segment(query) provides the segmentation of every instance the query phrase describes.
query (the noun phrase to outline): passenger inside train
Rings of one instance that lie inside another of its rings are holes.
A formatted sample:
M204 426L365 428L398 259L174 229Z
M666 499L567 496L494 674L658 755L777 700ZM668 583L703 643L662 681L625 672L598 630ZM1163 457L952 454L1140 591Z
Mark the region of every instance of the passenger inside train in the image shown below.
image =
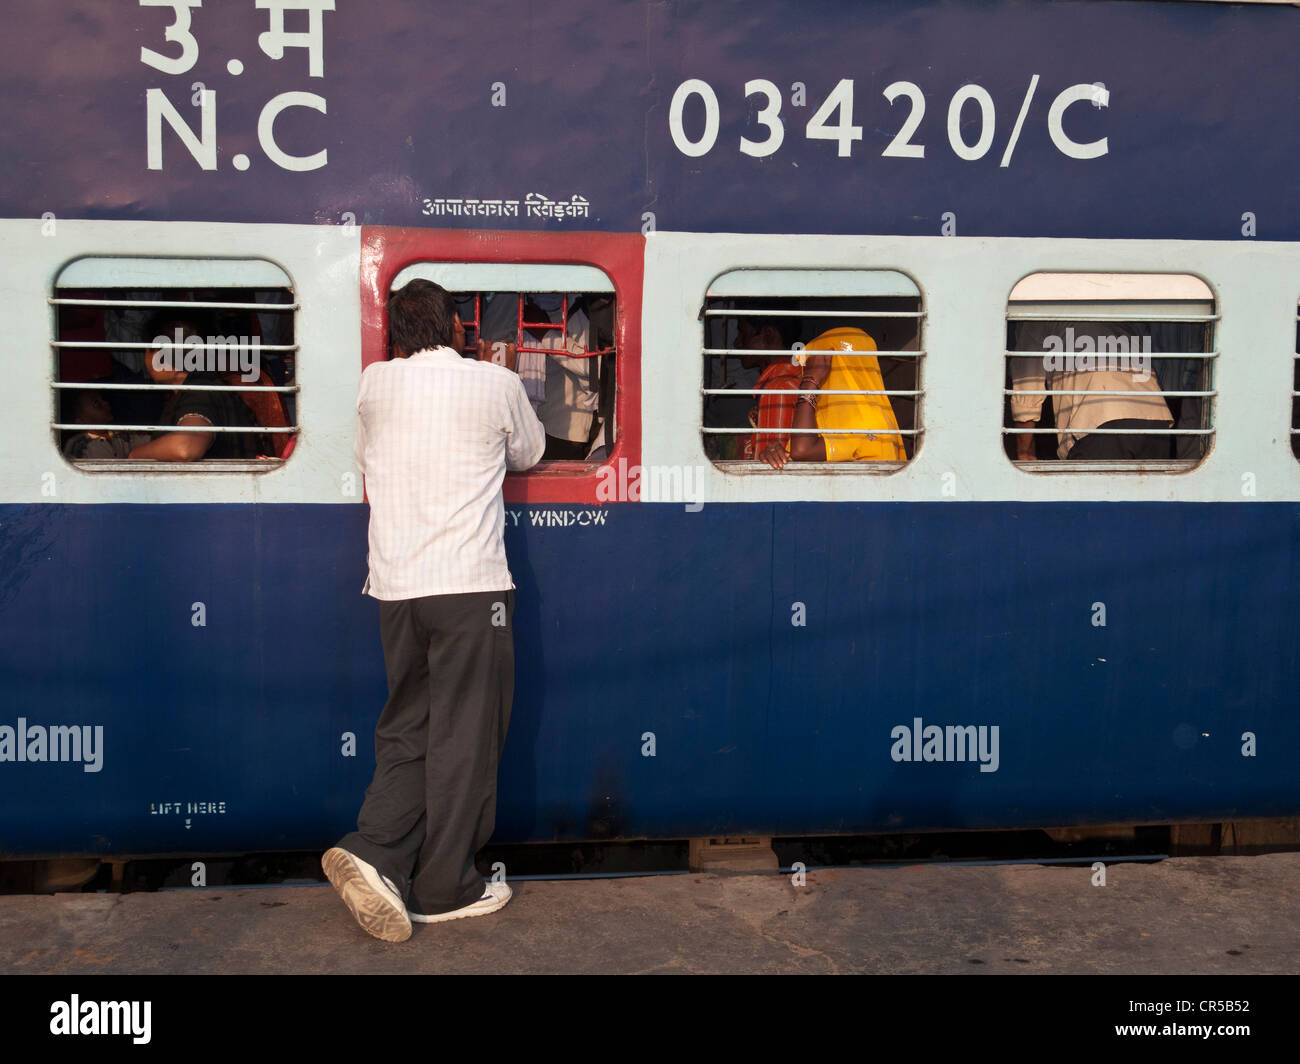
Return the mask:
M251 459L270 451L270 444L251 432L192 432L163 432L149 442L131 449L129 458L171 461L194 461L206 457L214 459ZM259 425L252 411L239 395L230 391L173 390L165 402L159 420L160 425L222 428L255 429ZM187 352L178 341L172 341L146 351L145 370L156 384L167 386L227 386L226 375L207 370L192 371L185 368ZM163 336L186 338L208 336L194 320L167 316L154 322L154 338Z
M788 462L881 463L892 467L911 458L915 451L920 371L919 321L922 315L918 298L891 296L846 297L746 297L706 299L704 311L705 343L703 441L706 455L716 461L758 461L775 469L785 468Z
M543 461L603 461L614 439L614 395L615 353L613 341L614 298L600 293L556 293L458 292L457 306L466 330L465 356L498 362L517 372L547 435Z
M773 446L789 451L790 444L789 428L793 423L798 387L804 372L793 356L788 319L776 318L742 319L738 323L736 342L738 349L783 352L787 357L771 358L760 355L743 355L737 360L743 368L760 370L753 387L762 391L759 395L737 398L750 400L749 422L756 430L754 434L738 437L742 442L738 458L754 459Z
M295 419L293 315L277 307L292 308L292 294L286 289L61 289L56 290L58 351L56 363L63 429L60 442L66 458L93 467L97 461L196 461L286 457L292 448L292 432L258 433L257 428L292 428ZM249 431L158 433L152 441L146 433L130 431L137 425L205 425ZM158 336L174 337L177 328L198 342L183 344L179 359L172 359L170 346L153 346ZM241 388L237 391L160 390L158 384ZM112 392L66 387L73 384L112 384ZM156 304L194 304L194 312L182 307L159 311ZM106 428L75 430L73 425L100 425Z
M793 406L789 446L777 441L769 443L756 457L775 469L782 469L789 461L904 461L906 456L901 433L885 390L879 363L872 353L878 349L874 339L858 327L838 327L827 330L806 345L797 396Z
M126 459L134 448L148 442L148 434L123 430L104 429L76 432L67 439L64 446L64 455L74 461L90 459ZM101 425L114 423L113 409L104 391L76 390L71 393L71 420L81 425Z
M1212 438L1215 303L1213 291L1200 279L1187 274L1037 273L1023 278L1009 294L1003 428L1007 457L1016 462L1196 463L1207 454Z
M1140 337L1138 329L1124 323L1042 322L1020 322L1015 332L1015 350L1044 351L1042 356L1011 358L1011 413L1016 429L1038 429L1046 392L1051 392L1058 460L1111 460L1154 461L1172 458L1171 437L1155 430L1172 428L1175 421L1150 362L1150 337ZM1039 454L1035 434L1021 431L1016 437L1016 460L1035 460ZM1098 353L1098 345L1107 340L1107 352Z
M754 424L756 418L754 389L776 387L778 374L769 375L766 383L760 383L770 366L793 365L789 354L798 328L788 318L736 318L733 347L745 354L713 360L709 384L718 389L735 390L735 394L712 394L705 397L703 423L707 428L738 429ZM706 435L706 447L711 457L724 460L753 458L755 454L751 437L730 432ZM781 357L751 353L755 350L785 352ZM780 397L773 396L772 416L779 409Z

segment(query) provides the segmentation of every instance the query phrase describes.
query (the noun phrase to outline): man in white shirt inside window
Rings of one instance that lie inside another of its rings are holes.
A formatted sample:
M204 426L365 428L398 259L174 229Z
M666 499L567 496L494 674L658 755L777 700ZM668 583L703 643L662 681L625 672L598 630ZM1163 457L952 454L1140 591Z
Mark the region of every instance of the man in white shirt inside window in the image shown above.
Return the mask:
M451 295L434 283L417 278L390 296L387 307L392 360L371 365L361 374L355 458L364 476L370 507L368 577L363 591L378 599L389 694L375 733L376 770L360 812L357 828L321 858L327 876L365 931L387 941L403 941L411 935L411 921L433 923L494 912L504 906L512 893L505 883L485 883L475 866L475 854L492 835L495 817L497 768L509 722L514 686L513 585L504 550L501 487L506 470L526 470L542 458L545 436L517 374L503 366L460 356L466 338Z
M561 353L545 355L545 397L537 406L536 411L544 426L546 437L546 450L544 456L547 460L584 460L591 449L591 440L599 409L599 357L583 355L588 348L590 328L586 314L579 308L570 311L566 331L552 330L537 345Z
M1012 395L1010 405L1016 429L1037 429L1045 396L1034 392L1051 391L1058 440L1057 455L1062 460L1158 460L1170 458L1169 436L1154 433L1156 429L1172 427L1173 419L1155 375L1150 371L1149 339L1143 355L1130 355L1140 347L1140 338L1122 323L1081 323L1077 330L1060 322L1027 322L1019 326L1016 351L1046 350L1045 356L1011 358ZM1023 432L1016 434L1017 461L1030 461L1036 458L1035 433ZM1052 360L1066 369L1046 368Z

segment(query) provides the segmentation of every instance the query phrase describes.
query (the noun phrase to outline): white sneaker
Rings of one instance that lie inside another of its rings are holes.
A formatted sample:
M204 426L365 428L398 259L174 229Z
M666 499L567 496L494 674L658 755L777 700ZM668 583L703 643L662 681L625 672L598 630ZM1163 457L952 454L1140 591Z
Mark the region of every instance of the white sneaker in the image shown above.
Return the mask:
M385 941L400 942L409 938L412 932L411 922L401 898L394 885L388 878L380 875L375 867L348 851L334 846L322 856L322 867L327 877L362 928L373 936Z
M478 901L453 911L431 915L416 913L409 913L409 919L414 922L423 923L438 923L462 918L480 916L495 912L506 906L512 895L512 890L507 884L499 882L487 882L485 886L485 892Z

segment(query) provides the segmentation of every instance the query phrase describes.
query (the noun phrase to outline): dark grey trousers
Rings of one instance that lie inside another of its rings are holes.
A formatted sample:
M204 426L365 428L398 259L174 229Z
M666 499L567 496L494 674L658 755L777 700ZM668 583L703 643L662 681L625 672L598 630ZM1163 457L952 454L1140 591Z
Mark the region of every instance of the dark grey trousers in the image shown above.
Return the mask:
M1067 454L1068 460L1138 460L1157 461L1170 459L1170 436L1159 435L1107 433L1103 434L1091 433L1081 437ZM1137 419L1115 419L1097 427L1109 429L1123 429L1130 428L1147 429L1169 427L1169 421Z
M406 899L409 911L431 915L451 911L479 900L485 888L474 857L490 838L495 824L498 764L508 729L514 688L513 590L429 597L380 603L381 631L389 694L375 732L376 769L359 814L357 830L336 843L388 875Z

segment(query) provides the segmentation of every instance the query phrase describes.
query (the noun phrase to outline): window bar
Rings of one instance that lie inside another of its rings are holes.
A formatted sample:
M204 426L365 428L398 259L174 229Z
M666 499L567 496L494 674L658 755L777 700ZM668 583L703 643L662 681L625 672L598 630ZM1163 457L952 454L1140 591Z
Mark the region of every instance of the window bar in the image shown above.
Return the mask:
M756 427L732 428L708 427L701 427L701 432L707 434L750 434L768 436L792 433L807 434L838 434L875 437L905 435L920 435L925 429L880 429L858 428L832 429L814 428L804 429L791 427L787 428L760 428Z
M158 349L161 345L154 342L67 341L50 341L51 346L57 349L69 348L76 349L138 349L151 350ZM227 344L206 343L202 344L181 344L187 350L227 350L298 351L300 345L244 344ZM176 346L172 341L168 341L167 347Z
M803 390L789 388L775 389L724 389L702 388L699 393L705 395L763 395L768 394L779 395L783 394L797 395L805 391L811 395L811 389ZM925 394L923 390L865 390L843 389L818 389L817 395L864 395L887 396L921 396ZM1111 394L1128 394L1126 393L1107 393ZM1135 394L1152 394L1150 393L1131 393Z
M1066 324L1082 322L1117 325L1130 321L1143 323L1154 322L1188 323L1192 324L1220 321L1222 316L1218 313L1204 314L1175 314L1171 315L1143 314L1130 319L1118 318L1113 314L1101 316L1095 314L1014 312L1007 315L1007 321L1060 322Z
M772 358L785 357L806 352L811 355L824 354L832 354L853 357L918 357L927 353L923 350L827 351L800 349L780 349L775 351L763 349L719 348L702 348L703 357L753 355Z
M285 393L293 393L301 391L298 385L274 386L265 386L250 383L238 385L175 385L165 386L170 390L225 392L240 392L251 391ZM145 391L164 387L153 383L128 384L124 383L56 382L51 385L55 389L78 390Z
M707 317L744 317L748 316L767 317L831 317L919 319L925 317L925 311L908 312L825 310L788 310L766 309L725 310L707 309L702 313Z
M111 431L149 433L192 432L239 433L255 434L272 433L296 433L300 431L298 426L274 427L261 426L255 427L243 427L200 425L162 425L78 424L52 423L51 429L66 431Z
M1217 397L1217 390L1209 391L1120 391L1100 389L1054 390L1004 389L1004 395L1010 396L1021 395L1030 396L1069 395L1126 396L1198 397Z
M300 303L236 303L201 301L161 301L127 300L81 299L58 297L51 297L46 301L51 305L88 306L142 308L211 309L276 311L291 311L300 309Z
M586 358L615 353L616 348L612 346L604 348L592 349L585 346L579 354L567 350L568 293L562 295L562 314L564 319L562 323L546 322L529 323L524 321L523 310L524 296L522 292L518 297L517 332L517 352L539 353L549 355L563 354L568 357L579 358ZM562 350L536 347L524 342L524 333L525 329L561 329Z
M1202 429L1155 428L1149 429L1123 428L1119 429L1091 428L1078 428L1062 429L1058 427L1040 428L1022 428L1003 426L1000 431L1004 434L1043 434L1086 435L1095 434L1154 435L1214 435L1214 428Z
M570 351L536 347L529 345L517 345L517 352L539 353L549 355L563 355L570 358L587 358L614 353L616 349L611 347L596 349L585 348L580 352L575 353Z
M481 292L473 292L473 317L469 320L461 319L463 329L474 331L474 344L481 338L481 332L479 325L481 318ZM470 347L470 341L467 334L466 339L466 347Z
M1009 350L1004 352L1007 357L1024 359L1051 356L1064 356L1085 354L1091 356L1095 359L1103 357L1139 354L1149 358L1214 359L1221 353L1217 350L1208 352L1136 352L1114 351L1056 351L1049 348L1031 351Z
M517 297L518 305L518 339L522 343L522 334L524 329L564 329L564 325L548 321L534 323L524 322L524 293L520 293ZM564 298L564 309L567 309L567 294Z

